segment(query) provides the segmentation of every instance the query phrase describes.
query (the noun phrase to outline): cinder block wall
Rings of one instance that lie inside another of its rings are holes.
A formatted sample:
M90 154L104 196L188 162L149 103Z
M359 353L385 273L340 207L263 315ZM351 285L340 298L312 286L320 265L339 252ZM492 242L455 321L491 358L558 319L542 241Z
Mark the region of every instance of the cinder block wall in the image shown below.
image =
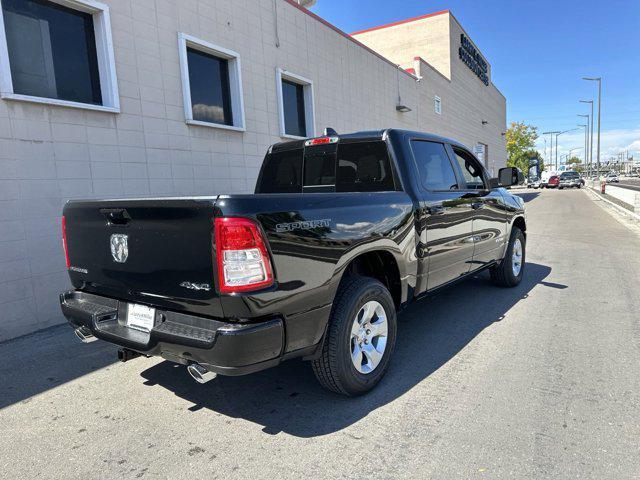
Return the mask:
M279 48L277 47L273 0L194 0L175 2L167 0L104 0L110 8L121 112L109 113L5 100L0 100L0 341L63 322L57 295L69 287L61 245L60 218L62 208L67 199L214 194L252 191L266 147L281 140L279 136L275 73L278 66L314 81L317 135L325 125L344 131L398 127L432 131L474 144L478 132L468 126L489 109L495 115L490 128L481 133L498 146L505 127L505 98L496 97L494 106L476 102L472 88L454 75L451 82L427 67L421 83L286 1L277 0ZM236 51L241 57L247 132L237 132L185 124L177 42L179 31ZM399 87L404 102L414 110L404 115L395 110ZM443 116L433 113L433 92L443 97ZM506 156L502 143L502 163Z

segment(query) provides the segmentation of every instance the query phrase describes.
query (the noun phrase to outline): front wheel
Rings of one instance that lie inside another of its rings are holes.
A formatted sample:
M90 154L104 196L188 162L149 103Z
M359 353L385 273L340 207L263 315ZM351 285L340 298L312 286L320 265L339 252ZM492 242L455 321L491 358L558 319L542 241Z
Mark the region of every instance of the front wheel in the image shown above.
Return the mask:
M514 287L521 283L525 265L525 252L526 240L523 232L518 228L514 226L512 230L509 243L503 260L497 265L490 269L491 280L497 285L504 287Z
M387 288L377 280L367 277L349 277L342 281L334 302L320 358L312 362L313 371L321 385L328 390L348 396L355 396L363 394L375 387L385 374L395 345L397 326L394 302Z

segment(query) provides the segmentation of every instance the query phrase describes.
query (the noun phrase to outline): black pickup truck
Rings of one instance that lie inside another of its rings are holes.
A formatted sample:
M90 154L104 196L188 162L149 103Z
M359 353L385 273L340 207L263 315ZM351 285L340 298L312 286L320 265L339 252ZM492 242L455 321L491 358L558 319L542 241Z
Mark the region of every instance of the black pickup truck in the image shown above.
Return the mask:
M214 195L206 197L70 201L65 205L62 219L63 241L69 275L74 289L60 295L61 309L79 337L86 342L99 338L118 345L121 361L140 355L158 356L187 366L190 374L202 384L219 374L240 375L258 371L298 356L310 361L320 383L329 390L348 395L359 395L374 387L387 370L397 336L396 313L414 299L487 268L496 284L511 288L520 282L524 273L526 227L523 200L504 189L523 179L517 169L502 168L498 178L492 178L470 151L458 142L425 133L391 129L339 135L332 131L322 137L276 144L268 149L253 195Z

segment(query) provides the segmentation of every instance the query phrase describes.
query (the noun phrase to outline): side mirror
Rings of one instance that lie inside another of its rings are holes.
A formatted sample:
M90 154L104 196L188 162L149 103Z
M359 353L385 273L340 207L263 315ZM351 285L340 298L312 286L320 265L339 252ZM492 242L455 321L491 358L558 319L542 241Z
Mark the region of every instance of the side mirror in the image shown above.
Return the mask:
M491 186L494 188L498 186L503 187L509 187L515 185L519 185L523 184L525 180L524 175L518 168L514 167L506 167L499 170L498 178L493 180ZM496 179L498 184L494 187L495 183Z

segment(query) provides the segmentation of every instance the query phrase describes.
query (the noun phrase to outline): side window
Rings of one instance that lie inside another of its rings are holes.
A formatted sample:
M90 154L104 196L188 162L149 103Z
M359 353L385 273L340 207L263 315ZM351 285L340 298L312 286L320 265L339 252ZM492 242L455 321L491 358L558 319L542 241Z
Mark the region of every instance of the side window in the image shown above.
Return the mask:
M204 126L241 131L245 131L245 120L242 87L240 59L239 54L235 52L183 33L178 33L179 47L180 67L185 118L186 123Z
M411 145L422 185L429 190L456 190L458 187L456 178L453 167L446 152L444 145L436 142L416 140L412 140Z
M1 0L0 5L0 54L2 97L65 105L98 110L119 110L119 101L111 32L109 6L91 0Z
M233 116L231 106L231 98L229 76L229 64L228 60L187 46L187 58L193 116L194 120L210 123L229 125L233 125Z
M466 184L465 189L477 189L481 190L486 188L484 182L482 174L482 169L476 160L471 155L464 151L454 148L454 152L458 163L462 172Z
M267 154L262 169L258 187L255 193L301 193L302 189L302 171L303 149L295 149L293 150L283 151Z
M338 165L336 191L341 192L364 192L393 191L395 188L387 146L384 141L367 142L338 144Z

